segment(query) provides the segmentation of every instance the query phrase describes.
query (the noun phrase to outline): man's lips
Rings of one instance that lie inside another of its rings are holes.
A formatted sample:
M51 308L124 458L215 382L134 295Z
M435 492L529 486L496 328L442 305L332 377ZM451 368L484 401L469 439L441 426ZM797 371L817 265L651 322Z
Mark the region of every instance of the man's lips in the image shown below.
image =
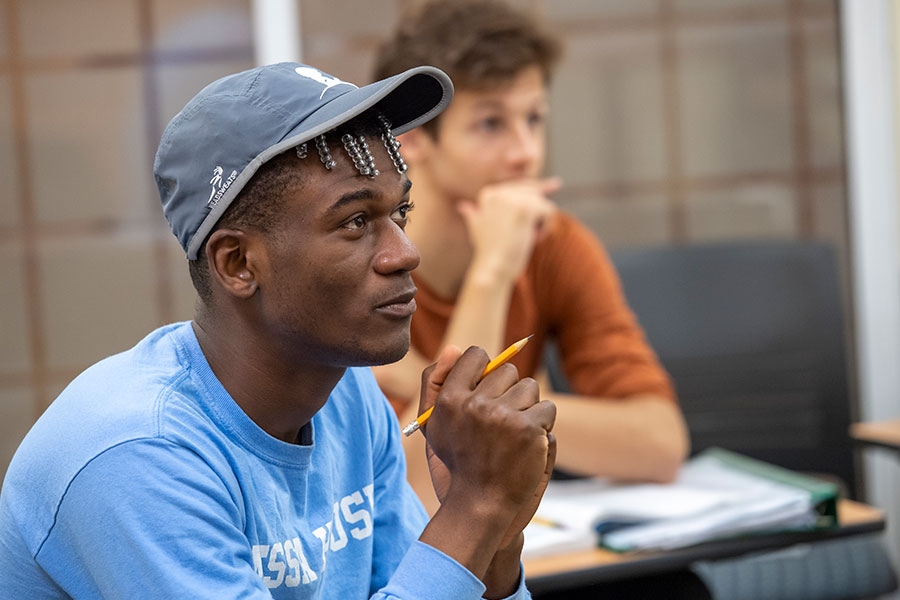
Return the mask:
M385 313L397 317L407 317L412 315L416 309L416 303L414 298L416 291L416 287L394 296L376 306L376 310L381 313Z

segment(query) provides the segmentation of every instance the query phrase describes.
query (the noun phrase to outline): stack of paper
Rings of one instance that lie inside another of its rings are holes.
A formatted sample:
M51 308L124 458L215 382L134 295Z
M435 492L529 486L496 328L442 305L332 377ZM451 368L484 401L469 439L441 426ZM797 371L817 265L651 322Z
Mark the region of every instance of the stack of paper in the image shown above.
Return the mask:
M525 541L522 557L526 559L590 549L596 547L598 543L598 537L596 532L589 528L578 528L547 522L537 518L527 525L524 531Z
M600 545L616 551L677 548L723 537L766 531L809 528L835 524L835 486L719 449L711 449L687 462L672 484L615 485L604 479L587 479L551 482L538 510L535 521L526 528L524 554L527 558Z

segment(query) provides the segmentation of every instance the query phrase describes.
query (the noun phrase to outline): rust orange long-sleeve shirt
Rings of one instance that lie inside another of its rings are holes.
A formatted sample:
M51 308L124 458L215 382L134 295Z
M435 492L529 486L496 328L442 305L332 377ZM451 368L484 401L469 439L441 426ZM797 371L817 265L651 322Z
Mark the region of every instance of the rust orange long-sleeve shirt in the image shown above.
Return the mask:
M536 245L527 269L515 284L503 340L508 345L530 334L535 336L524 349L512 359L521 376L533 376L541 365L544 343L555 338L566 376L573 392L582 395L610 398L623 398L644 394L654 394L676 400L670 378L656 358L624 297L616 271L601 243L584 225L565 213L558 213L550 233ZM439 352L455 301L436 297L412 272L419 290L416 297L418 308L412 319L411 332L412 347L424 356L435 357ZM405 407L398 399L390 399L398 413Z

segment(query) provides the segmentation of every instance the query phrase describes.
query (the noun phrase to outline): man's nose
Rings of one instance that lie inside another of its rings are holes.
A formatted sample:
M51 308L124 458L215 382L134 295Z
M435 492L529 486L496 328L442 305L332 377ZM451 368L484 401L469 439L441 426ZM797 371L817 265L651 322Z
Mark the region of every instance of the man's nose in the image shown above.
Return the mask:
M507 157L510 163L518 167L529 166L541 158L544 148L544 139L540 132L534 128L528 123L523 121L516 124L511 130Z
M391 221L383 230L379 243L379 248L375 258L375 270L382 274L390 274L400 271L411 271L417 267L420 261L419 252L406 233L397 223Z

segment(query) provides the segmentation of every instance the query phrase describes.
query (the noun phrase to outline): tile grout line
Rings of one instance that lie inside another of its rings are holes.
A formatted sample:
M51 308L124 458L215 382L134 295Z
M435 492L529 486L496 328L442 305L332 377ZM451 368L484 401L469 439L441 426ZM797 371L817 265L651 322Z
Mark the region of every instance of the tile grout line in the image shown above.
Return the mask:
M673 5L671 0L662 0L660 6L659 52L662 71L664 142L666 162L666 173L669 207L669 223L673 243L680 244L689 242L689 232L687 227L685 190L682 183L684 172L682 147L683 139L680 122L680 114L678 66L677 30Z
M139 17L138 22L140 42L144 135L144 142L147 146L149 158L155 156L157 144L154 140L161 134L162 127L159 121L159 92L156 65L156 57L153 45L154 27L151 0L137 0ZM152 244L155 283L155 296L158 324L164 324L173 321L175 317L175 302L173 274L168 262L168 246L166 238L160 235L154 235ZM158 204L154 204L154 208L158 211Z
M26 313L31 361L30 378L33 385L33 408L35 419L41 414L50 400L47 396L49 392L46 339L43 315L43 291L41 283L41 270L36 231L36 214L33 183L31 177L31 161L27 119L27 107L25 87L25 75L18 24L18 0L5 0L3 4L10 81L12 118L15 143L14 155L16 173L19 180L19 203L22 235L22 262L26 301Z
M793 147L795 158L793 187L794 187L796 226L798 237L805 239L812 238L815 232L815 213L812 186L809 110L810 106L807 74L804 65L807 52L803 37L802 9L797 0L788 0L788 77L790 81L790 102L793 125Z

